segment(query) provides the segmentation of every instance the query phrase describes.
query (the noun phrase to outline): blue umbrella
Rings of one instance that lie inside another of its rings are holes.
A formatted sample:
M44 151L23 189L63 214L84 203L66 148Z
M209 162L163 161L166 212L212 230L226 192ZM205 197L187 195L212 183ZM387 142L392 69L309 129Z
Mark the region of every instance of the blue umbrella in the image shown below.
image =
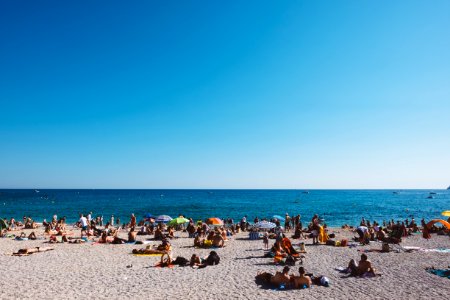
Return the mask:
M166 223L172 220L173 219L169 216L167 215L161 215L157 217L155 221L155 222L159 223L163 222L161 223Z
M145 220L146 219L154 218L154 216L150 213L146 213L144 216Z

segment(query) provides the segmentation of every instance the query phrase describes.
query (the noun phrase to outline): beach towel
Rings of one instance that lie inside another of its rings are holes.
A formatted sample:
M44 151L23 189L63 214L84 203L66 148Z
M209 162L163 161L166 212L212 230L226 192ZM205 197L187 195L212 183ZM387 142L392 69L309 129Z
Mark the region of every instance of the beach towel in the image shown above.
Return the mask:
M163 254L159 254L156 253L152 254L132 254L135 256L160 256Z
M431 269L427 269L426 271L432 274L442 277L450 279L450 269L437 269L429 268Z
M450 249L446 248L436 248L430 249L418 247L410 246L404 246L403 249L407 251L413 251L430 252L448 253L450 253Z

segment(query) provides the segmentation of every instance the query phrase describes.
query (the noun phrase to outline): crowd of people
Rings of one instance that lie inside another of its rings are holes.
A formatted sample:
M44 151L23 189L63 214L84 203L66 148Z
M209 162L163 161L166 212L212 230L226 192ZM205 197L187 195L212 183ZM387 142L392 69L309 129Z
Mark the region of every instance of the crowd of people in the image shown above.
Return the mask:
M276 225L263 231L260 235L264 245L265 257L274 258L274 263L284 265L283 270L274 274L264 273L256 275L257 281L280 288L289 288L298 289L307 288L314 284L327 286L330 282L326 276L316 276L307 272L302 264L306 252L304 247L305 243L301 242L295 247L289 238L301 240L311 239L311 245L324 244L336 246L333 235L328 233L327 225L315 214L304 227L300 214L291 218L287 212L284 219L277 218L260 219L256 216L251 224L245 215L237 224L230 218L225 219L222 225L212 226L203 221L196 222L191 218L184 224L169 225L164 222L157 222L152 218L143 218L138 222L135 215L131 214L128 222L122 223L112 215L109 221L103 224L103 216L92 217L92 211L87 214L80 214L78 220L73 227L80 229L80 237L74 237L67 235L66 217L53 216L50 222L43 220L44 233L49 236L49 243L83 243L88 241L104 244L119 244L130 243L143 244L137 239L137 235L149 235L153 241L162 241L159 245L148 245L143 248L134 249L132 253L136 255L161 255L161 262L159 266L177 265L198 268L219 264L220 259L216 251L211 251L208 257L202 259L195 252L189 260L182 257L173 258L173 247L170 240L176 238L175 231L186 232L188 238L192 238L194 247L201 248L222 248L230 238L242 231L260 231L256 224L262 221L271 221ZM346 224L341 228L356 232L355 241L362 245L368 244L372 241L379 241L385 243L400 243L402 239L412 234L421 232L425 238L429 238L430 233L443 230L435 226L428 226L423 218L420 225L413 219L384 221L380 224L376 221L371 222L363 217L358 226L353 227ZM376 272L366 254L363 253L359 261L351 259L346 268L342 272L347 273L351 276L374 276ZM39 225L30 217L24 217L22 223L12 218L8 221L3 220L2 236L11 231L26 229L36 229ZM37 239L36 234L32 231L28 236L24 232L16 236L21 239ZM22 249L17 253L22 255L40 252L34 249ZM297 274L292 274L291 269L297 262L301 263ZM119 236L119 232L127 232L127 239ZM294 231L290 238L286 237L289 231ZM275 240L270 247L270 239Z

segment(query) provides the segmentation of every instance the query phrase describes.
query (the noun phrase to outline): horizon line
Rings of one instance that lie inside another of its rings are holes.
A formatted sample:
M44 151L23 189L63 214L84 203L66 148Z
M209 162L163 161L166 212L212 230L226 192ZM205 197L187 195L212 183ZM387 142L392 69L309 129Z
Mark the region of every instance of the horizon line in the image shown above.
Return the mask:
M6 188L0 187L0 190L298 190L302 191L321 190L395 190L399 191L404 190L448 190L448 188L394 188L390 187L382 188L65 188L57 188L25 187L14 187Z

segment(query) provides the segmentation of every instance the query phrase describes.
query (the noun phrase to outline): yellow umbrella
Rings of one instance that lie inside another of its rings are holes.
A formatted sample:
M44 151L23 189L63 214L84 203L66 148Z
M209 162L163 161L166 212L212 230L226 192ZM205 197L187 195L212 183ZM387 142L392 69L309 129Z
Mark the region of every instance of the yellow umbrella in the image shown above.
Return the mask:
M443 211L442 214L444 216L450 217L450 210L446 210L448 211Z

